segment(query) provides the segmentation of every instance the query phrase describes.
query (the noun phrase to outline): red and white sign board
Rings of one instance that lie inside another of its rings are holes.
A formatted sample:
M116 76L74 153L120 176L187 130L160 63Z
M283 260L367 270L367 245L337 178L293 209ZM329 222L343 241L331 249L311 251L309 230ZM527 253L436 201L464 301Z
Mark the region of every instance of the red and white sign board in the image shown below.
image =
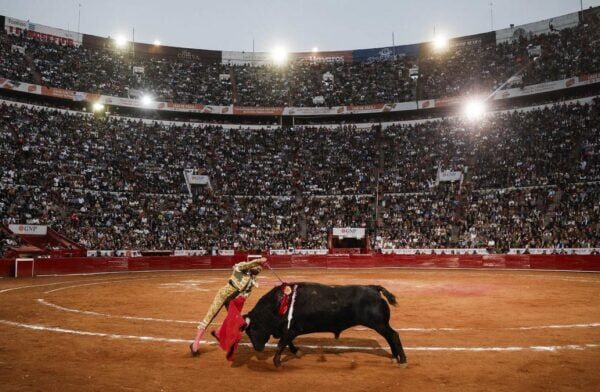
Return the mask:
M37 225L15 224L9 224L9 230L15 234L22 235L26 235L43 236L47 235L47 225Z
M5 22L5 31L9 34L16 35L20 35L26 32L28 38L44 41L52 42L58 44L76 46L81 45L83 35L79 33L62 29L52 27L33 23L15 18L10 17L6 17Z
M365 232L366 234L365 228L333 228L333 233L332 233L334 237L347 238L353 238L360 239L365 237Z

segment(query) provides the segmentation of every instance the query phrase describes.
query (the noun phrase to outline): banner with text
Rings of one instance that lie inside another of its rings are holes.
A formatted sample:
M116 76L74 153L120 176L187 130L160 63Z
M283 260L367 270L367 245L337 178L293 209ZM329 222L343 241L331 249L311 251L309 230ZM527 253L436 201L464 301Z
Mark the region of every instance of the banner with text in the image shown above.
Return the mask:
M47 225L36 225L14 224L9 224L9 230L15 234L22 235L26 235L43 236L47 234Z
M31 22L10 17L6 17L4 28L8 34L17 35L22 35L25 31L28 38L65 45L78 46L82 44L82 34L57 28L31 23Z
M334 237L347 238L353 238L360 239L365 237L366 233L366 232L365 228L333 228L333 229L332 233Z

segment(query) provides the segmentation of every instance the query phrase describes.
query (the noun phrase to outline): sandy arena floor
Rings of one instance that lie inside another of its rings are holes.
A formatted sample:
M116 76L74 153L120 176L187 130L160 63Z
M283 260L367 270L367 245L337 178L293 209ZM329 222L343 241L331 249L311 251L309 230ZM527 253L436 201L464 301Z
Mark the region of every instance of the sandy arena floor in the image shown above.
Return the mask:
M189 357L188 345L216 290L225 283L229 273L225 271L146 273L13 279L0 279L0 390L5 391L137 390L170 391L294 391L340 389L344 391L392 390L419 391L441 390L448 391L597 391L600 384L600 274L505 271L417 270L296 270L279 273L286 281L312 281L333 284L381 284L397 296L400 305L392 309L392 326L399 331L410 364L405 369L391 363L388 345L374 331L357 328L345 331L337 341L330 335L307 335L296 340L304 355L298 359L286 351L282 370L277 370L272 364L273 348L260 355L247 346L241 346L233 364L228 361L209 335L199 358ZM261 285L248 300L246 310L250 310L259 297L277 283L268 271L261 275ZM223 312L212 327L217 327L224 316Z

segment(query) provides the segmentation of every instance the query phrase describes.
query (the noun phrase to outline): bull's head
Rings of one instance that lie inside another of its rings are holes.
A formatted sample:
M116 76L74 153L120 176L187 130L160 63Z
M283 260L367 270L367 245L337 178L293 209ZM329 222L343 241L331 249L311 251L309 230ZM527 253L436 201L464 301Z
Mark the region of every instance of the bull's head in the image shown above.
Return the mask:
M261 352L264 350L265 346L269 339L271 334L269 330L266 325L265 325L255 318L252 317L252 312L244 316L246 323L245 331L249 337L255 350Z

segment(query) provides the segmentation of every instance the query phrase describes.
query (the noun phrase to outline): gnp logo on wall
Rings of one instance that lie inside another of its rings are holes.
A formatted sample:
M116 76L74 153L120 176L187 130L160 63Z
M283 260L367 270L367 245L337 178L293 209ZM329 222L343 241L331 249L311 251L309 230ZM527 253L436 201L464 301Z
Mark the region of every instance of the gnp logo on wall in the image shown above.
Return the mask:
M363 228L333 228L333 232L332 233L334 237L347 238L355 238L359 239L364 237L365 235L365 229Z
M22 235L37 235L42 236L47 234L47 225L36 225L14 224L9 225L9 230L15 234Z

